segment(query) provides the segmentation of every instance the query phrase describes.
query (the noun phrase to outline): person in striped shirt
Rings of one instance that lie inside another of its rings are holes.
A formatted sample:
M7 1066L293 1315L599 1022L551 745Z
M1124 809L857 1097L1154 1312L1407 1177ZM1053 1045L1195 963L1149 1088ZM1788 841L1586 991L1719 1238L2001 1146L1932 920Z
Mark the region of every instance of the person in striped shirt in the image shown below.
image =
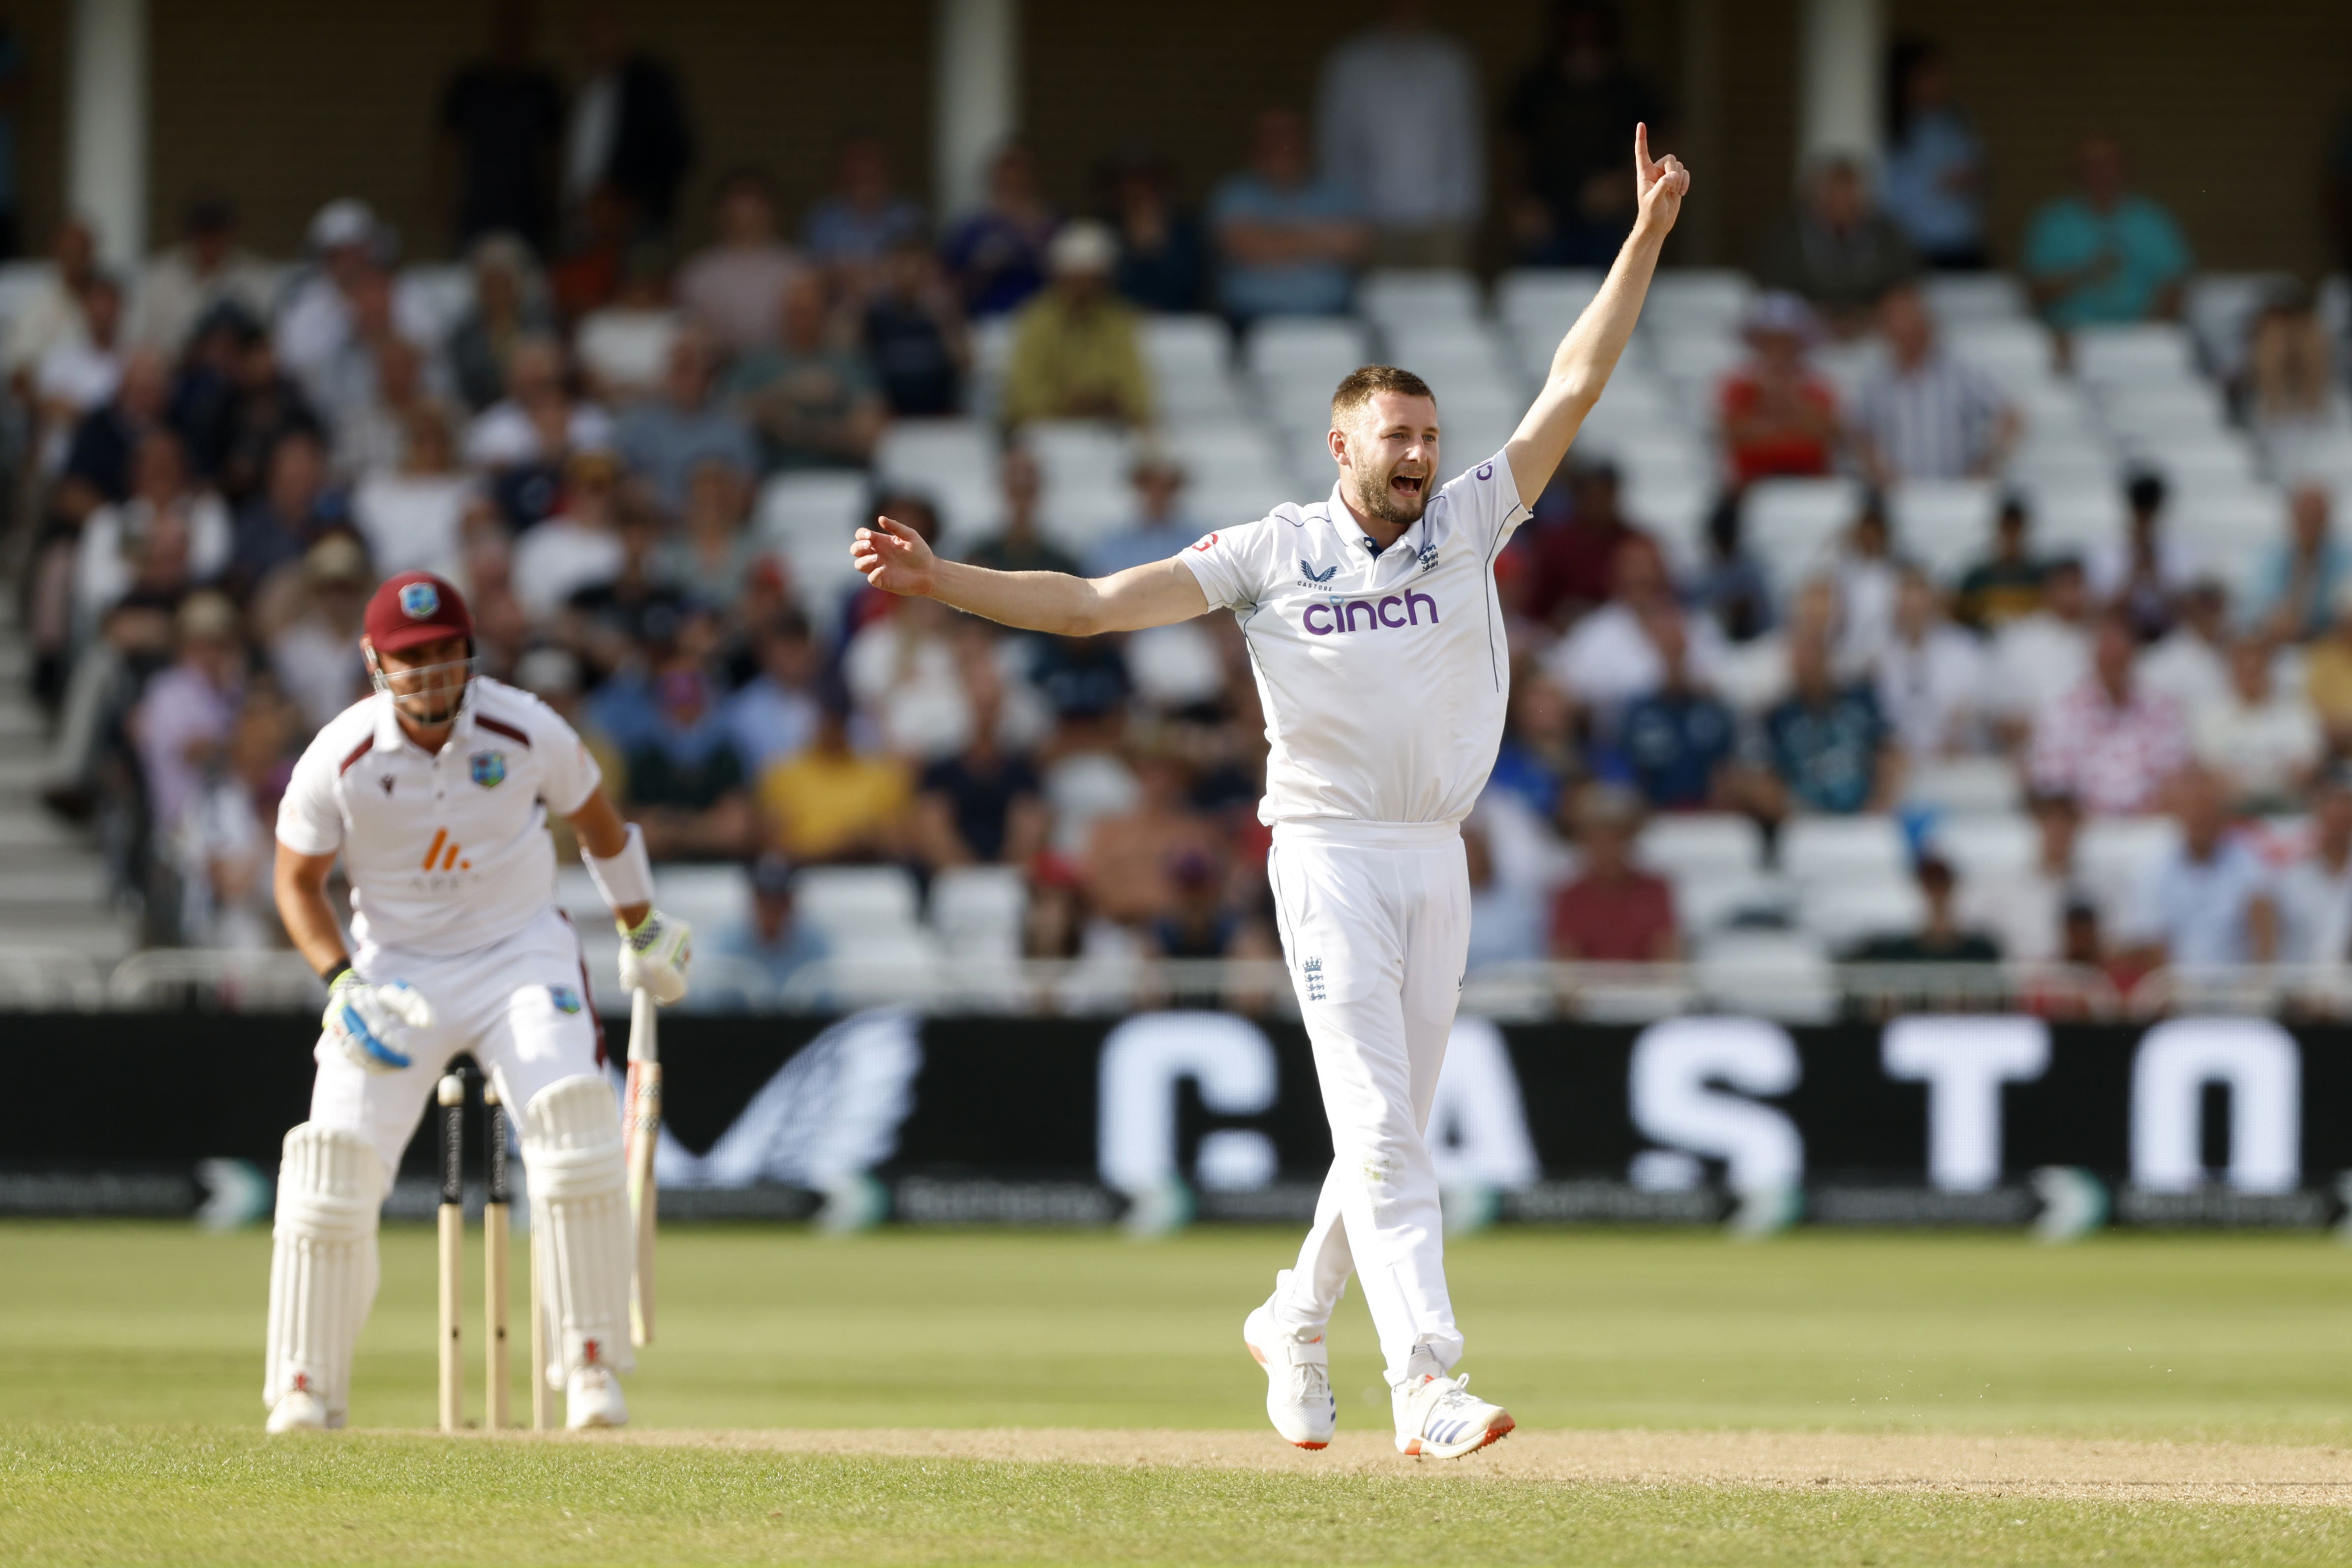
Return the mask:
M1939 343L1927 306L1915 288L1891 289L1879 306L1880 325L1890 353L1890 364L1863 386L1852 419L1853 445L1868 479L1882 487L1905 479L1949 479L1996 475L2021 431L2021 418L1996 383L1981 370L1953 356Z

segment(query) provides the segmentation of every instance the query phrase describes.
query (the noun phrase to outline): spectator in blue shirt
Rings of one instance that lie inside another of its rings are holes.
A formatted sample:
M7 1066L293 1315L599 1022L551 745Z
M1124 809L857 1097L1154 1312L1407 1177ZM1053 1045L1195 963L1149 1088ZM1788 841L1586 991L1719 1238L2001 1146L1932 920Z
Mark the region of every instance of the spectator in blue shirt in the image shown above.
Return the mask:
M674 514L685 507L688 474L700 464L715 461L749 474L758 468L759 451L750 426L713 396L718 348L700 328L683 330L671 346L658 395L633 405L617 422L615 440L626 468L649 486L665 509Z
M1790 632L1788 646L1793 693L1769 711L1763 722L1763 763L1769 774L1762 786L1762 803L1772 816L1801 811L1844 815L1885 810L1898 794L1902 763L1871 687L1865 680L1841 684L1832 673L1827 632L1807 626Z
M2276 956L2279 918L2275 880L2251 847L2230 833L2228 785L2217 775L2203 769L2189 769L2173 782L2175 814L2182 829L2180 842L2144 869L2126 907L2118 943L2146 964L2203 967L2271 962Z
M1577 744L1574 706L1567 692L1539 670L1530 667L1513 679L1510 698L1510 720L1490 775L1490 786L1518 795L1537 816L1549 821L1556 812L1562 791L1584 773Z
M2022 261L2036 304L2053 326L2060 328L2177 318L2181 310L2185 280L2193 262L2187 243L2170 213L2155 200L2126 191L2123 151L2114 138L2095 134L2084 142L2075 160L2078 194L2053 200L2033 216L2026 234Z
M1921 40L1908 40L1895 45L1890 64L1892 121L1882 181L1882 204L1918 255L1930 267L1953 269L1979 268L1990 264L1983 236L1984 149L1967 114L1951 100L1949 76L1939 49Z
M1723 702L1694 682L1689 669L1687 636L1679 611L1666 606L1644 620L1664 671L1659 688L1630 704L1618 730L1616 749L1622 771L1653 808L1669 810L1700 810L1727 805L1737 731L1734 717Z
M1096 542L1086 555L1085 571L1089 577L1108 576L1129 568L1165 560L1199 540L1206 531L1181 507L1179 499L1187 478L1182 466L1162 449L1148 446L1139 453L1129 473L1137 500L1137 512L1124 528Z
M1219 297L1225 311L1240 320L1271 314L1337 314L1348 310L1355 266L1364 253L1369 237L1354 198L1342 185L1312 176L1306 121L1295 110L1271 109L1260 112L1255 123L1249 169L1221 183L1211 203L1210 217L1223 261Z
M780 994L805 971L831 957L829 943L822 932L797 921L793 884L793 868L782 855L772 852L760 858L751 870L752 905L750 918L740 925L713 933L709 950L720 957L761 973L767 985ZM723 967L708 977L698 975L701 1005L723 1008L772 998L748 998L730 984L733 979ZM824 994L813 992L792 998L802 1005L822 1006Z
M922 234L926 221L922 209L914 202L893 193L887 151L879 138L863 134L845 141L838 155L835 194L819 202L803 222L803 247L814 261L833 266L871 266L902 240Z
M2352 551L2331 534L2329 492L2321 485L2306 482L2295 489L2289 503L2290 532L2287 539L2271 546L2261 566L2253 599L2255 622L2275 639L2299 643L2324 633L2335 617L2341 592L2352 576Z
M955 224L942 245L943 260L959 288L966 313L974 320L1012 312L1044 287L1047 273L1046 250L1061 220L1037 192L1033 158L1026 148L1015 143L1000 150L991 168L987 203Z

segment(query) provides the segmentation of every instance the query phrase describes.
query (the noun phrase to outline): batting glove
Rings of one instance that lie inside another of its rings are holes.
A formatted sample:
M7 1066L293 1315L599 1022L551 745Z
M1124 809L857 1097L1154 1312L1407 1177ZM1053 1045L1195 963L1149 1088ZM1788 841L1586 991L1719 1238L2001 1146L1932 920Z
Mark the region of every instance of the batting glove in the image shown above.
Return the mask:
M690 958L691 926L687 921L650 909L635 929L615 921L623 939L618 963L620 981L625 990L648 990L658 1003L667 1005L680 1000L688 990L687 972Z
M371 1073L388 1074L409 1068L421 1034L433 1026L433 1011L422 994L403 980L379 984L364 982L354 971L347 968L334 977L322 1023L326 1034L352 1063Z

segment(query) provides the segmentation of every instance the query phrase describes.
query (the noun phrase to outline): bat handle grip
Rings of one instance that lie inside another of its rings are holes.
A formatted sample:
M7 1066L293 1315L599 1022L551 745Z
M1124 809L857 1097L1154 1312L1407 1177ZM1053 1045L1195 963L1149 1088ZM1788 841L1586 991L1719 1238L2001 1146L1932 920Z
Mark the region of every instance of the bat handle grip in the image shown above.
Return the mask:
M657 1004L652 993L646 988L637 988L631 993L631 1026L628 1057L631 1061L647 1061L659 1059L656 1040L657 1020Z

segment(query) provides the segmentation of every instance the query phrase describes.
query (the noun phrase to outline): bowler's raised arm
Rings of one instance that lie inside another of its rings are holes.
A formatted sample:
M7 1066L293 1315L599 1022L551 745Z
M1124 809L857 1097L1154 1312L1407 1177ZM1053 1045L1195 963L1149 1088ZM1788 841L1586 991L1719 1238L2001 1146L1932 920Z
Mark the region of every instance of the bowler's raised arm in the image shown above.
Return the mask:
M878 517L874 527L858 529L852 545L853 563L874 587L894 595L929 597L958 609L1016 628L1081 637L1160 626L1202 616L1211 607L1196 576L1172 557L1095 580L1051 572L1001 572L940 559L917 531L888 517Z

